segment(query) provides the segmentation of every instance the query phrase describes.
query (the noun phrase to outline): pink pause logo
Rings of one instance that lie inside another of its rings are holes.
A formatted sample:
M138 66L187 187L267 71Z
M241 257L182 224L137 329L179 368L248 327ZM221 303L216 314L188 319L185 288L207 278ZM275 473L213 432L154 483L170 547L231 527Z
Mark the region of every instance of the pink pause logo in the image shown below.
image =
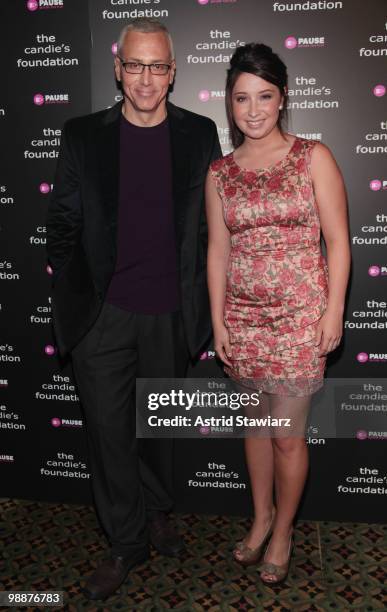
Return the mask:
M380 190L382 186L382 182L381 181L377 179L373 179L370 183L370 189L374 191L378 191Z
M53 427L60 427L62 423L60 418L55 417L51 419L51 423Z
M291 50L297 47L298 43L297 40L294 36L290 36L285 39L285 47L290 50Z
M199 91L198 97L201 102L207 102L210 98L210 93L207 89Z
M211 350L207 350L209 351L203 352L200 356L200 360L213 359L214 359L216 355L215 351Z
M44 182L40 184L39 189L40 193L45 194L49 193L50 191L50 185L47 183Z
M49 265L46 266L46 271L48 275L52 276L53 272L53 270L51 266Z
M369 267L368 272L369 276L374 277L379 276L381 271L380 267L376 265L373 265Z
M117 42L114 42L111 47L111 50L113 55L117 55L118 51L118 46Z
M44 97L42 94L38 93L39 94L35 94L33 99L34 103L34 104L39 106L44 104Z
M210 432L210 427L208 426L201 426L199 429L200 433L203 435L208 435Z
M383 97L386 93L386 87L380 83L373 88L373 92L376 97Z
M368 433L364 430L358 430L356 434L356 438L359 440L363 440L367 439L368 435Z
M36 0L28 0L26 5L28 10L32 12L32 11L36 11L39 7L39 2Z
M46 345L44 349L45 354L48 356L54 356L56 353L56 348L52 345Z
M357 356L356 358L358 362L362 364L367 362L369 357L368 358L368 354L364 352L360 352Z

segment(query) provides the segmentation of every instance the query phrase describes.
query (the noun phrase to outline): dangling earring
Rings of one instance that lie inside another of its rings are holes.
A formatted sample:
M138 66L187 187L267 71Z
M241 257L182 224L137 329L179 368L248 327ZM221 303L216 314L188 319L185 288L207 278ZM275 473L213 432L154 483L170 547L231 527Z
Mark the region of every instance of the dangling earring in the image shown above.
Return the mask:
M283 108L282 104L280 107L279 105L279 110L282 110Z

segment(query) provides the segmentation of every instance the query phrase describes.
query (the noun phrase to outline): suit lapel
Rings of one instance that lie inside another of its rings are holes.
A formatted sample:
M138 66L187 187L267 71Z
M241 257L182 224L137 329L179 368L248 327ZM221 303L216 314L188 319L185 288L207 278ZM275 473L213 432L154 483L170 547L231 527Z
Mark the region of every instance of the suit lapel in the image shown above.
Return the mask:
M188 186L191 167L190 144L188 140L189 136L188 131L184 124L184 115L182 111L170 103L167 103L168 118L170 129L171 154L172 162L173 199L174 203L174 212L176 227L179 236L183 220L184 211L182 194Z
M97 136L98 140L97 145L98 165L99 179L103 201L109 208L110 212L113 216L117 216L119 195L120 143L120 125L121 109L122 103L120 102L111 108L105 116Z

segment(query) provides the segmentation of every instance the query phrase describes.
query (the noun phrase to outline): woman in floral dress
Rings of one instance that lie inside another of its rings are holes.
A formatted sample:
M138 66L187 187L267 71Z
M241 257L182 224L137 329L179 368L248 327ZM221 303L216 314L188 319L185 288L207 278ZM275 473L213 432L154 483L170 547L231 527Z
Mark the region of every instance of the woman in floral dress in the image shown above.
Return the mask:
M296 137L283 131L287 100L287 69L280 59L268 46L253 43L237 49L232 58L226 85L226 106L235 152L213 163L207 176L206 195L209 231L208 278L216 352L225 365L226 373L239 384L261 390L259 415L290 417L299 426L291 434L267 432L244 440L254 502L254 520L250 531L234 550L234 559L245 565L258 562L268 541L260 574L265 583L276 584L285 579L288 571L294 518L304 486L308 468L308 453L303 429L312 394L322 385L327 354L339 345L342 334L342 321L350 261L346 199L342 177L330 150L320 143ZM326 245L327 262L320 251L320 229Z

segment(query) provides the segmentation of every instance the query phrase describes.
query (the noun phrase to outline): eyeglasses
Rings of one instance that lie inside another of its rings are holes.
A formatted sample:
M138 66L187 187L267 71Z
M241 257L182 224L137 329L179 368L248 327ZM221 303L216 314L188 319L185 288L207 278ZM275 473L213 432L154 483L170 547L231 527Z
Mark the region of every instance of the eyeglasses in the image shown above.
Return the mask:
M126 62L120 58L119 58L124 69L126 73L131 74L142 74L145 68L148 67L152 75L158 75L162 76L167 74L170 69L171 64L158 63L146 64L140 62L136 62L132 61Z

